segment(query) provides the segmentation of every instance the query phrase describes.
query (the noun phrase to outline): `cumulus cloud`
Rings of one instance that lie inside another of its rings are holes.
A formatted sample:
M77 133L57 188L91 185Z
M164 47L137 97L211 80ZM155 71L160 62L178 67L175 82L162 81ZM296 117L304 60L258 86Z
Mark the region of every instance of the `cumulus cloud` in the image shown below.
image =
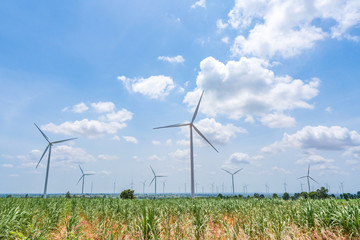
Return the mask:
M156 140L152 140L152 144L155 145L160 145L161 143L161 142Z
M82 164L96 161L95 157L88 153L84 149L71 146L67 145L56 145L52 148L51 157L51 165L54 166L72 167L73 168L77 167L78 164ZM35 168L43 152L38 150L33 150L28 153L29 154L16 156L17 159L21 160L21 167ZM47 155L42 159L42 161L38 167L45 167L46 163Z
M263 158L263 156L259 155L255 156L251 156L246 153L236 152L235 152L225 161L222 167L227 168L233 169L241 164L246 164L259 165L258 159L259 160Z
M329 127L323 126L305 126L304 128L291 135L284 133L282 140L274 143L262 149L263 152L268 152L272 153L281 152L285 151L288 148L293 148L303 150L343 150L352 147L360 145L360 135L355 131L350 131L346 128L338 126L333 126Z
M216 25L219 30L222 30L227 28L228 26L228 24L223 22L221 19L219 19L216 21Z
M200 0L196 2L192 5L191 6L192 9L197 8L197 7L206 8L206 0Z
M97 159L102 160L118 160L119 158L119 157L115 155L111 155L101 154L97 156Z
M279 172L285 174L291 174L291 171L285 169L277 166L275 166L270 169L274 172Z
M231 138L235 138L237 133L244 133L248 132L244 129L240 127L238 127L232 124L229 124L223 125L212 118L205 118L195 123L196 126L200 131L211 143L216 144L222 145L225 144L229 142ZM196 133L195 135L200 139L197 135ZM203 141L202 138L201 141Z
M174 57L164 56L160 56L159 55L158 60L161 60L165 62L174 63L182 63L186 60L182 57L184 56L179 55Z
M112 102L99 102L97 103L92 103L91 106L92 107L96 110L95 111L99 113L112 112L115 110L115 104Z
M310 109L314 107L307 101L317 96L320 80L315 78L307 82L287 76L275 76L274 72L268 69L270 65L268 61L257 58L249 58L243 57L238 61L230 61L225 64L211 57L209 57L201 61L200 66L200 71L196 79L197 87L194 91L188 92L184 99L185 103L192 107L195 107L202 90L206 90L202 101L200 111L211 116L215 116L221 114L233 119L238 119L242 117L249 119L256 116L264 124L273 127L293 126L296 120L287 115L283 112L299 108Z
M138 143L138 141L135 137L131 136L123 136L123 139L128 142L130 142L136 144Z
M183 161L184 160L189 160L190 154L190 153L189 149L178 149L174 152L169 153L169 155L173 158L177 160Z
M232 50L234 55L240 56L245 54L249 54L254 56L271 57L278 55L286 58L294 56L301 53L305 49L312 48L316 42L328 38L347 38L353 40L358 40L358 36L351 36L349 33L351 28L360 23L360 2L356 0L349 0L345 1L339 0L328 1L318 0L311 1L303 0L297 1L295 5L292 1L280 0L276 1L266 0L236 0L235 5L228 15L228 23L234 28L243 32L248 30L248 35L239 35L235 40Z
M56 134L60 134L76 136L85 136L90 138L94 138L106 134L116 134L119 129L126 127L126 123L114 122L105 122L94 120L82 119L84 120L75 121L73 122L67 121L61 124L57 125L53 123L49 123L41 126L41 128L45 131L51 132Z
M125 109L122 109L116 112L112 112L105 115L106 116L101 118L104 119L108 120L106 121L115 122L124 122L128 120L131 120L133 116L133 113Z
M332 159L327 159L322 156L314 154L313 155L309 155L301 159L297 160L297 163L302 164L320 165L325 164L333 163L335 161Z
M128 91L142 94L152 99L162 99L168 95L175 86L175 85L172 78L167 76L159 75L157 76L152 76L148 78L138 78L140 79L134 78L135 79L128 78L124 76L120 76L119 75L118 80L122 81L122 82L127 89Z
M77 104L72 107L72 111L76 113L81 113L87 111L89 109L85 103L81 102L82 103Z

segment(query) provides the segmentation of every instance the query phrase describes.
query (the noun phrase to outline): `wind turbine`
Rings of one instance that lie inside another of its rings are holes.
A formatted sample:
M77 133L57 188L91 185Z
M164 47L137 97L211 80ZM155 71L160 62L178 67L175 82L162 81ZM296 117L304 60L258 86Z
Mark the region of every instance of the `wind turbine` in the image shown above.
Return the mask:
M46 198L47 194L47 187L49 171L50 163L51 150L53 145L59 143L76 139L78 138L72 138L58 141L50 142L49 138L45 135L43 131L34 123L34 124L41 133L48 143L48 145L44 151L36 167L36 168L38 167L40 163L47 151L48 150L49 150L48 157L46 175L45 180L44 193L43 198Z
M154 177L150 183L149 186L151 185L154 180L155 182L155 197L157 193L156 192L157 182L157 178L160 177L165 177L167 176L156 175L152 167L150 166L151 169L154 175Z
M269 194L269 190L270 188L268 184L265 184L266 192L266 194Z
M88 174L84 173L84 172L80 165L79 166L79 167L82 173L82 175L78 181L77 184L81 181L82 178L82 196L83 194L84 188L84 184L85 176L93 175L95 174Z
M284 192L287 192L287 186L286 179L283 184L284 186Z
M141 182L143 185L143 195L145 192L145 188L146 180Z
M193 146L193 129L209 144L210 144L213 149L217 152L219 151L205 138L205 136L195 127L194 122L198 112L199 107L204 91L203 91L200 98L192 118L191 122L189 123L176 124L160 127L153 128L156 129L167 128L178 127L189 126L190 130L190 158L191 178L191 196L193 199L195 190L194 173L194 165Z
M114 182L113 191L115 195L116 192L116 180L115 178Z
M225 169L221 169L228 173L232 176L232 183L233 195L234 193L234 175L240 171L242 170L242 168L232 173L229 171Z
M165 185L166 181L161 182L163 183L163 194L165 194Z
M319 184L316 180L315 180L309 175L310 171L310 163L308 166L308 172L306 176L299 177L298 179L307 178L309 192L310 194L310 183L309 179L310 179Z

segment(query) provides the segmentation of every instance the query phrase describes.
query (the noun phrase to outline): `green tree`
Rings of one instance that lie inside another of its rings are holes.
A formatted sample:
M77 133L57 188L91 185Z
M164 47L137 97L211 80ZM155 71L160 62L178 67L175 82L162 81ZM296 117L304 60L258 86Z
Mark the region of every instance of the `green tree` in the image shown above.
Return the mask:
M277 199L278 197L279 196L275 193L273 193L272 198Z
M285 192L282 197L284 201L285 200L289 200L290 198L290 197L289 193Z
M65 198L71 198L70 192L68 190L65 196Z
M125 199L135 199L134 192L134 190L127 189L123 191L122 191L120 195L120 198Z

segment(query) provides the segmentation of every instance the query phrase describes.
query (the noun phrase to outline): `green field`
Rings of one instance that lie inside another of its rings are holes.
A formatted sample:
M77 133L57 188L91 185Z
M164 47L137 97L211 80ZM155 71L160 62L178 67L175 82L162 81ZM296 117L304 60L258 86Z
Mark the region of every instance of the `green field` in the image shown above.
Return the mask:
M35 198L1 198L0 203L0 239L360 239L360 199L346 201L337 199L285 201L281 199L221 199L217 198L181 199L167 199L151 200L147 199L127 200L118 199L56 198L45 199Z

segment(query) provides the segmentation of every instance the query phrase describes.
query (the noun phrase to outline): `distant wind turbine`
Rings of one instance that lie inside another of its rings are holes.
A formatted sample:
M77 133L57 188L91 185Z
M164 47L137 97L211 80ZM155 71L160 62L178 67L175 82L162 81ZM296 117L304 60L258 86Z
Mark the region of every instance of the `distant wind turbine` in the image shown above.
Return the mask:
M284 186L284 192L287 192L287 186L286 179L283 184Z
M34 123L37 128L41 133L48 143L48 145L44 151L36 167L36 168L38 167L40 163L47 151L48 150L49 150L48 157L46 174L45 181L44 191L43 198L46 198L47 194L47 187L49 171L50 163L51 150L53 145L59 143L76 139L78 138L72 138L58 141L50 142L49 138L45 135L43 131Z
M79 166L79 167L82 173L82 175L78 181L77 184L82 180L82 194L83 196L84 186L85 176L93 175L95 174L88 174L84 173L84 172L80 165Z
M190 153L191 181L191 196L193 199L195 190L194 173L194 165L193 146L193 129L209 144L210 144L213 149L217 152L219 151L211 144L209 140L207 140L203 134L195 127L194 122L197 115L201 100L204 93L204 91L203 91L200 98L192 118L191 122L189 123L175 124L161 127L157 127L153 129L169 128L174 127L178 127L189 126L190 128Z
M157 193L157 191L156 193L157 185L157 178L160 177L165 177L167 176L156 175L155 172L151 166L150 167L153 173L154 177L150 183L149 186L155 181L155 197Z
M230 171L223 169L221 169L228 173L232 176L232 185L233 195L234 193L234 175L238 173L238 172L242 170L242 168L232 173Z
M311 191L310 188L310 183L309 179L310 179L315 182L319 184L318 182L309 175L310 173L310 163L308 166L308 172L306 176L299 177L298 179L307 178L309 193Z
M269 193L269 189L270 189L269 185L265 184L266 191L267 195Z
M143 195L145 192L145 185L147 180L141 182L143 185Z

